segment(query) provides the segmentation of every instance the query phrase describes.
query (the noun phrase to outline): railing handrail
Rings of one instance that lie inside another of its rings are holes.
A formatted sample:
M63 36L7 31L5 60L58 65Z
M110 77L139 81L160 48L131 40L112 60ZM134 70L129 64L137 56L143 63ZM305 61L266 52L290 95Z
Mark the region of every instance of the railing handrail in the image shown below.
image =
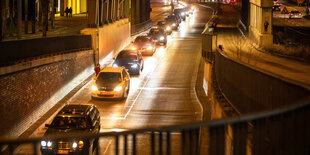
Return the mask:
M252 121L279 115L295 111L296 110L301 109L305 107L310 106L310 95L301 101L288 107L284 107L274 110L245 115L243 116L229 118L209 121L205 122L198 122L179 125L166 126L157 128L144 128L125 131L119 132L108 132L96 134L84 134L82 135L78 134L80 139L89 138L104 137L117 136L142 133L151 132L157 132L178 131L202 127L212 127L224 125L233 124ZM0 145L16 144L15 145L26 143L30 143L39 142L43 139L71 139L76 138L77 134L72 134L68 135L55 135L43 137L26 138L16 139L4 139L0 140Z

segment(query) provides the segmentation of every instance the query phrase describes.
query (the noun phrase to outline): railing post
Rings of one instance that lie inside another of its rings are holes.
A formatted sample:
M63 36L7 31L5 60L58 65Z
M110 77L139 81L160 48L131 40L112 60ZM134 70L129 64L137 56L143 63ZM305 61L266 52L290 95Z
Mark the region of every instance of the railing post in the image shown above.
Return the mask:
M133 137L132 142L132 147L133 155L136 155L136 134L131 135L133 136L132 139Z
M151 155L155 155L155 133L153 132L151 132Z
M115 136L115 155L118 155L119 153L119 136Z
M124 135L124 155L127 155L127 135Z
M233 131L233 154L236 155L246 155L246 148L247 142L246 144L247 136L247 124L246 122L244 123L240 123L234 124L232 125Z
M162 133L160 130L159 135L159 155L162 155L163 153L163 142Z
M223 126L210 127L210 150L209 154L212 155L224 155L225 153L225 127L227 126L221 125Z
M166 137L167 135L166 140L166 147L167 145L166 150L167 148L166 153L168 155L170 155L171 151L171 150L170 146L171 148L170 141L170 131L167 131L166 134L167 134Z

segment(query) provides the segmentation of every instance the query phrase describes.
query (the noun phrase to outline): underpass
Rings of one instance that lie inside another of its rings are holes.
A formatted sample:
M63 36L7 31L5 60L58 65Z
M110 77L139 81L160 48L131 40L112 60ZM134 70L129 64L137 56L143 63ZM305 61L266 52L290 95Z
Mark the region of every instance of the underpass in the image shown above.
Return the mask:
M201 44L200 35L203 30L204 26L211 16L212 10L199 7L193 16L189 17L180 24L178 31L174 32L169 36L167 46L158 45L156 52L152 57L144 57L144 68L140 76L131 76L130 93L126 100L93 100L90 98L91 94L91 89L92 79L84 86L71 98L67 104L92 104L96 105L100 112L101 120L101 128L100 132L123 131L141 128L153 128L165 126L190 123L200 121L202 117L202 111L201 106L196 96L194 88L196 81L199 62L200 58ZM153 24L160 20L163 20L170 12L169 6L161 7L160 3L156 3L151 16L153 20ZM100 152L106 154L114 153L114 140L104 139L100 140ZM43 124L33 132L32 137L42 137L47 128ZM16 153L21 154L26 154L31 152L32 146L25 146L18 148ZM176 141L172 147L180 146L180 133L172 134L172 139ZM145 143L137 146L139 151L146 152L145 145L150 146ZM145 142L149 142L149 138L142 135L139 139L146 139ZM199 16L199 14L207 14L207 16Z

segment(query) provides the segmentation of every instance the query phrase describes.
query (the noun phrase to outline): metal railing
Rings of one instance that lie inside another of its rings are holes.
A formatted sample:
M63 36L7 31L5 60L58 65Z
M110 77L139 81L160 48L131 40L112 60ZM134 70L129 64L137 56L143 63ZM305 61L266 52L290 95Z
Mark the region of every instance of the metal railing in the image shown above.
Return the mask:
M212 154L216 155L227 154L241 155L246 154L292 154L305 155L310 153L310 99L309 97L306 100L292 106L276 110L255 114L235 118L231 118L206 122L199 122L190 124L169 126L158 128L151 128L132 130L121 132L114 132L86 135L57 135L47 138L54 140L77 139L99 139L96 148L96 154L164 154ZM39 148L42 138L31 138L27 139L0 140L1 151L0 154L16 154L23 144L30 144L31 151L26 154L40 154Z

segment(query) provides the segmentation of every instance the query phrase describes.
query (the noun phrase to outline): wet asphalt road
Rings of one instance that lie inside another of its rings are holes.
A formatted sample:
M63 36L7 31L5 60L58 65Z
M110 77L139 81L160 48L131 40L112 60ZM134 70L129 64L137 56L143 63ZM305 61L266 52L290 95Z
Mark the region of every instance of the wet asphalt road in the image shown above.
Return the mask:
M132 76L130 82L130 90L129 97L125 100L91 100L91 87L92 81L85 85L71 100L70 104L92 104L96 105L100 112L101 120L101 132L119 131L142 128L149 128L180 124L189 123L201 120L202 116L202 108L195 94L194 88L201 54L201 42L200 37L206 23L211 18L212 10L201 7L197 5L195 13L180 24L179 29L171 34L168 38L168 42L166 46L157 45L156 53L152 56L144 57L144 68L140 76ZM157 21L162 20L171 12L170 7L161 3L151 3L152 10L151 17L154 25ZM138 154L150 154L150 140L149 135L138 135ZM100 154L110 154L114 153L114 139L100 139ZM180 144L180 133L172 133L171 139L172 145L172 154L179 154ZM26 148L18 150L22 155L30 150ZM36 136L42 136L46 129L41 129Z

